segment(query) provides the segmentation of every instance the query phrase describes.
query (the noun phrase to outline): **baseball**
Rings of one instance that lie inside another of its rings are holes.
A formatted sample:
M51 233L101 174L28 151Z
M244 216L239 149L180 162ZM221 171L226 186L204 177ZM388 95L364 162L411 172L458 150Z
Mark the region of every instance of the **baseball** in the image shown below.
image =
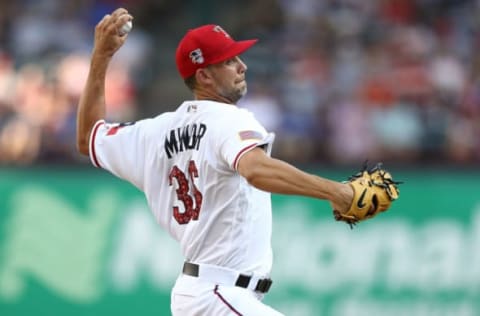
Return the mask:
M133 25L132 21L127 21L119 30L118 32L120 36L122 36L130 32L133 26Z

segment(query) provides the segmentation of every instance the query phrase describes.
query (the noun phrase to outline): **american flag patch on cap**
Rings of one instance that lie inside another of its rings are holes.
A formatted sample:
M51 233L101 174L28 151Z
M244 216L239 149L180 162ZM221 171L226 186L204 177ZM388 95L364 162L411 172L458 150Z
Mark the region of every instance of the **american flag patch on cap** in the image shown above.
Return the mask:
M257 131L250 130L246 131L243 131L239 132L239 136L242 141L245 140L256 139L260 140L263 139L263 135L259 132Z

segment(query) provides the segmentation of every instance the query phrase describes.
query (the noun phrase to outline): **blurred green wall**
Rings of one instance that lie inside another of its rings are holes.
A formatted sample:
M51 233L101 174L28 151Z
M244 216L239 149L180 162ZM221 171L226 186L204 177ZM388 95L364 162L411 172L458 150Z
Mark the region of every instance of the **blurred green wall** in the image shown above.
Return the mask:
M442 172L434 170L394 170L395 177L406 182L401 187L401 195L389 211L350 230L348 226L333 220L328 202L288 196L273 196L274 214L273 246L274 250L273 286L265 301L287 315L299 316L316 315L348 316L401 315L461 315L480 315L480 170ZM0 315L169 315L169 291L183 264L179 248L156 224L147 207L141 192L101 170L87 169L6 169L0 170ZM322 171L317 169L317 174L341 181L351 174L351 170Z

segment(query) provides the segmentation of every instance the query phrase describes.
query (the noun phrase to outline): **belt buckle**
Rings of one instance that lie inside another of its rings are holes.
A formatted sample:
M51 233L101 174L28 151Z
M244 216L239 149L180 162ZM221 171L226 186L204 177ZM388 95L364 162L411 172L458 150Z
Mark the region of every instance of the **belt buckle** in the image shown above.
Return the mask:
M196 277L200 277L199 276L200 265L188 262L184 262L183 271L184 274ZM261 293L267 293L269 290L273 282L271 279L267 278L258 280L256 285L254 291ZM239 274L235 283L235 287L236 286L244 288L248 288L250 283L252 280L252 275Z

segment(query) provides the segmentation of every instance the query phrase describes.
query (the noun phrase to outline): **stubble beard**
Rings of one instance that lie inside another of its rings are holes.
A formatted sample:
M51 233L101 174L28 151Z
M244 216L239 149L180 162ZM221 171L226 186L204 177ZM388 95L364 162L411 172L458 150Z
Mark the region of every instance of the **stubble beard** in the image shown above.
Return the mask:
M247 87L246 83L241 87L236 87L226 90L228 89L220 89L219 94L224 97L231 101L235 105L242 97L246 95L247 91Z

